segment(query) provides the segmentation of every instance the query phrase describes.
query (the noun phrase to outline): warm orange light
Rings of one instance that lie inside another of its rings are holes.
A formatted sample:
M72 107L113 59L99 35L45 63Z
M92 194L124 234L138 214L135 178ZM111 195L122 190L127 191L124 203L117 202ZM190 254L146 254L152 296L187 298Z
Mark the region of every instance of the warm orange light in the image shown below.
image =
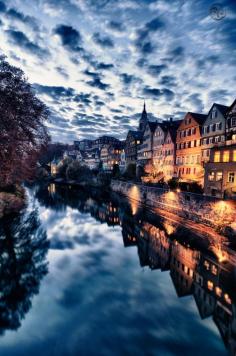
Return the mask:
M207 284L208 289L212 291L213 289L213 282L212 281L208 281Z
M133 216L134 215L137 213L140 200L142 200L139 198L141 198L139 189L135 184L129 191L128 195L131 206Z
M218 287L215 288L216 293L220 298L222 294L222 289Z
M164 226L168 235L170 235L174 233L176 229L175 227L167 222L166 223L165 221Z
M228 294L225 294L224 297L225 301L229 304L231 304L231 300Z

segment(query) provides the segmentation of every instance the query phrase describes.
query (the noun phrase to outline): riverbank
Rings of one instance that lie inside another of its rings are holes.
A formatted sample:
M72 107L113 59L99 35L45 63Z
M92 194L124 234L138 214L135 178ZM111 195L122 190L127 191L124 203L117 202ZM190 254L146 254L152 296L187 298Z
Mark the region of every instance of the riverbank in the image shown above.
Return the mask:
M144 205L157 214L173 214L186 222L191 221L200 225L207 226L212 228L219 234L232 238L236 236L236 228L235 224L236 220L236 202L230 201L223 201L219 199L191 193L172 191L166 189L149 187L139 184L117 180L112 180L111 185L111 190L119 194L126 196L129 200L133 202L133 214L137 211L139 204Z
M26 198L24 189L21 187L16 187L15 191L13 192L0 191L0 218L1 218L6 215L14 213L17 213L26 206Z

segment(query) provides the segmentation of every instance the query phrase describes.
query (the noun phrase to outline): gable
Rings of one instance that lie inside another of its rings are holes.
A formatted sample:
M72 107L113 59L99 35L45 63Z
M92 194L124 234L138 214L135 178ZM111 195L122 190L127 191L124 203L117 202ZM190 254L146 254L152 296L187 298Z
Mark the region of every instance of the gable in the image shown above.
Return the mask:
M177 131L180 131L185 129L189 127L195 126L199 126L198 122L194 119L190 113L187 113L182 121L179 126Z
M236 99L231 106L229 110L228 115L235 113L236 113Z

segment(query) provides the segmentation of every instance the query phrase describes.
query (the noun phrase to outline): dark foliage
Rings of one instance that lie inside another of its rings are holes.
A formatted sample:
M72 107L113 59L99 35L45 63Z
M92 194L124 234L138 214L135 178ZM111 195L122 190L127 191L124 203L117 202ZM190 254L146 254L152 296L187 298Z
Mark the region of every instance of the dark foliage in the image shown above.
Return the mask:
M47 268L46 255L48 250L49 244L47 240L46 234L40 227L40 222L38 218L37 211L34 211L29 214L16 215L15 217L9 216L0 220L0 286L1 290L0 301L0 334L9 329L15 330L19 328L22 320L31 307L31 301L33 296L39 292L40 281L47 273Z
M0 57L0 149L0 187L16 184L33 177L39 155L43 148L47 145L49 138L46 128L44 124L48 117L48 111L46 107L35 95L22 70L11 65L6 61L4 57Z

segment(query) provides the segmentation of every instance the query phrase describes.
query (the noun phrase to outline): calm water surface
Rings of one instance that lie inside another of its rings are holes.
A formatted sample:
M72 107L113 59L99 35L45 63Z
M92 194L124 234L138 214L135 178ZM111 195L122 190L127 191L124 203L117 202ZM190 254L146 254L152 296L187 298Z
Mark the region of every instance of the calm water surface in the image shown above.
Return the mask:
M42 188L34 188L29 191L29 206L26 212L18 217L3 220L0 225L1 264L0 277L0 355L184 355L227 355L230 349L234 349L234 292L230 289L234 282L234 267L226 263L220 266L212 254L206 254L181 242L177 237L176 227L170 225L166 222L155 224L150 222L143 211L132 216L133 207L113 199L99 197L97 193L90 194L51 186Z

